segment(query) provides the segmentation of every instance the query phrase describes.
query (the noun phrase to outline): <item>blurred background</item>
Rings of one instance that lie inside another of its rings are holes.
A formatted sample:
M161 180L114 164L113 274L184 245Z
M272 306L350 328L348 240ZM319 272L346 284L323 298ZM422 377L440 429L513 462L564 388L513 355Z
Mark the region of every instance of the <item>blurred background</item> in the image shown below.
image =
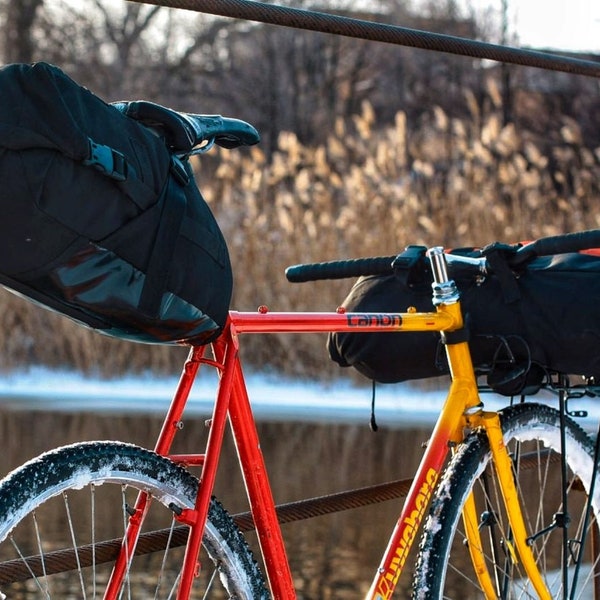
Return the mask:
M509 242L600 226L598 203L600 180L600 110L598 80L402 47L114 0L0 0L0 54L3 63L43 60L56 64L107 101L144 98L186 111L222 114L248 120L258 128L263 139L259 147L230 151L216 149L194 161L198 185L216 215L229 243L235 274L234 308L249 311L264 303L274 310L334 310L351 287L352 281L291 285L283 278L284 267L294 263L396 253L409 244L457 246L483 245L496 240ZM112 376L128 372L176 373L186 349L132 345L95 334L3 292L0 296L0 350L2 370L14 370L26 365L44 365ZM543 17L556 17L560 2L546 9L532 25L524 9L532 3L506 0L466 2L453 0L297 1L293 5L474 39L518 45L544 30L545 47L595 60L594 47L565 49L562 29L545 28ZM278 336L267 341L246 339L246 361L260 370L268 368L298 376L331 378L340 372L329 363L321 336ZM597 26L597 14L582 12L580 23Z
M261 145L232 151L215 149L193 162L199 187L217 217L229 244L234 270L233 308L250 311L265 303L273 310L335 310L350 289L352 280L289 285L283 271L289 264L400 252L406 245L480 246L495 241L514 242L547 235L600 227L600 109L598 80L376 43L288 29L116 0L0 0L0 62L52 62L107 101L145 98L180 110L221 114L248 120L261 131ZM260 416L259 431L278 503L411 475L430 431L409 421L391 426L382 417L378 434L368 432L370 389L365 387L363 423L320 423L310 408L301 422ZM178 374L188 349L169 346L149 346L103 337L0 289L0 368L3 380L20 381L20 374L33 367L32 379L50 382L49 397L67 393L61 371L114 382L133 376L139 395ZM570 0L567 12L560 2L458 0L295 0L292 5L490 42L541 47L599 61L598 9L586 0ZM285 526L299 599L349 598L366 591L401 501ZM81 384L80 396L69 389L66 409L27 390L11 399L5 391L0 416L1 474L50 447L83 439L125 439L151 448L161 422L149 412L158 392L140 400L134 416L111 393L92 419L86 409L90 389ZM358 375L342 371L328 359L323 335L248 336L242 346L247 367L262 374L324 382L323 404L332 403L326 389L344 392L335 378ZM231 511L245 510L241 480L234 476L233 450L220 470L217 491ZM206 433L203 418L193 414L187 421L181 451L193 451ZM398 404L411 415L423 409L423 397L412 401L398 393ZM302 392L281 387L280 406ZM408 578L400 584L405 595Z

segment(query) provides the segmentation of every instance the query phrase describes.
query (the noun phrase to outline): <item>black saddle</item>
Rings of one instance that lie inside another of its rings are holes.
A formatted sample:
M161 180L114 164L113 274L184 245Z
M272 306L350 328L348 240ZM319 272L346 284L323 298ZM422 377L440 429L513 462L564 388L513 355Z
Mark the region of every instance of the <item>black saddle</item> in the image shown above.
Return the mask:
M257 131L253 126L242 120L215 115L205 115L180 112L149 101L122 101L111 104L124 114L141 122L159 133L174 153L178 154L187 155L207 149L214 143L227 149L256 144L261 140Z

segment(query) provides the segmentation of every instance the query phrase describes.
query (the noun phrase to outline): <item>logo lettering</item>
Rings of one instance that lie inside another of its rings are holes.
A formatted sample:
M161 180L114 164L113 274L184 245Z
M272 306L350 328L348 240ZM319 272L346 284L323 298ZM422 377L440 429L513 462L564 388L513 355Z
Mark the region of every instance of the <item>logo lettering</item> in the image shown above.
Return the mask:
M397 314L369 314L363 313L365 314L348 314L347 322L350 327L400 327L402 323L402 317Z
M386 600L390 599L402 571L418 529L422 520L438 478L438 472L431 468L426 474L424 482L415 498L414 507L409 516L405 518L401 525L402 531L398 547L394 550L394 555L387 569L383 575L379 580L377 587L377 600Z

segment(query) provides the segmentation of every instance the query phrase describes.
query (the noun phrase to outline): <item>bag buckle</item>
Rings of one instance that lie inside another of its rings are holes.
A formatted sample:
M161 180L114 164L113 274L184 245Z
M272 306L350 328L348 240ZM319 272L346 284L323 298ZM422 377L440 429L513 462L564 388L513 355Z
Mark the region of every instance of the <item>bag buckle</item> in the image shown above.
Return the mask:
M124 155L113 148L95 142L90 138L88 138L89 147L87 159L83 160L84 165L93 167L109 177L118 181L125 181L127 178L127 161Z
M184 187L188 185L190 181L190 177L186 169L186 167L183 161L175 155L171 155L171 160L170 169L171 173L175 179L180 185Z

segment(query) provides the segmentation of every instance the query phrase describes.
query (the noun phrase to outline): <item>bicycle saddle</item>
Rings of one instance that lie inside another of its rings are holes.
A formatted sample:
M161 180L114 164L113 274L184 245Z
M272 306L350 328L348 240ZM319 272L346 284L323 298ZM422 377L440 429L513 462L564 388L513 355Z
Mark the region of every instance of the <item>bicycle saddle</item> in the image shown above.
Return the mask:
M253 126L242 120L215 115L205 115L180 112L149 101L119 101L111 104L124 114L155 130L164 137L166 143L176 154L189 154L207 149L214 143L225 148L230 149L246 145L254 145L260 141L260 137L257 131Z

